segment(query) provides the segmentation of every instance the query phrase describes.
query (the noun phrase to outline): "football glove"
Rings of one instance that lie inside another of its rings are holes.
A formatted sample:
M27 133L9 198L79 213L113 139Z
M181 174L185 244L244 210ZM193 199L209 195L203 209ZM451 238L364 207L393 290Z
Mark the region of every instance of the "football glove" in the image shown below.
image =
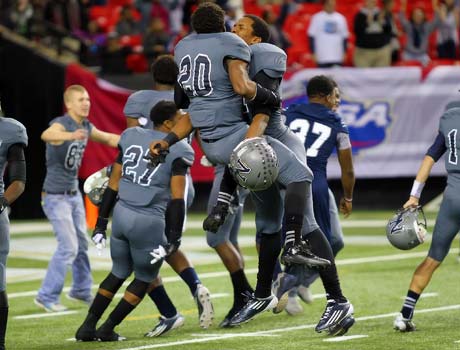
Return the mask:
M9 205L9 204L5 197L1 196L0 197L0 215Z
M106 234L108 219L104 218L98 217L95 229L94 230L92 236L92 240L96 246L98 256L99 254L99 257L102 253L103 248L105 248L106 244Z
M158 248L151 250L153 251L149 253L153 258L150 262L151 264L155 264L163 260L168 254L168 250L169 250L168 246L165 246L159 245Z
M167 155L168 155L169 151L170 150L160 150L160 154L158 155L153 155L150 153L143 157L148 161L149 161L149 167L153 168L157 167L160 163L164 163Z

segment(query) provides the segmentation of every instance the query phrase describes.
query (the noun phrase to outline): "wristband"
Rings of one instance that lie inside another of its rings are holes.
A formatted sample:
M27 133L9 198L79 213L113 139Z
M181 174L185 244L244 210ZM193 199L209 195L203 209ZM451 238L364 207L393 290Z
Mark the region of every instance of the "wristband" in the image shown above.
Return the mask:
M173 132L169 132L163 139L163 141L167 142L169 146L171 146L179 141L179 139L177 135Z
M416 180L415 179L411 190L410 195L417 198L420 198L422 191L425 185L425 183L422 183Z
M349 198L343 197L343 198L346 202L350 202L350 204L353 200L353 198Z

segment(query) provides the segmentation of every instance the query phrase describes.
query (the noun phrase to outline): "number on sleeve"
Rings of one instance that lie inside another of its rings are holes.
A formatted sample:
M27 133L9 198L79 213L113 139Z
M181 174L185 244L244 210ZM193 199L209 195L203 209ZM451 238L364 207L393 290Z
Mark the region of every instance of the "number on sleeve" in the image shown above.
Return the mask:
M453 129L448 133L449 143L449 163L452 164L457 165L458 162L457 151L456 143L457 129Z

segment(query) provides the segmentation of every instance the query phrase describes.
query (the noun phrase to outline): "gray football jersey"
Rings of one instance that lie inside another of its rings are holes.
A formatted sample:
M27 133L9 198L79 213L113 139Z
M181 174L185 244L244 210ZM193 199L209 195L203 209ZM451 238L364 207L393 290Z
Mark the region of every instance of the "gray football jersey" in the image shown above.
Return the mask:
M8 151L11 146L15 144L23 144L27 147L28 139L27 134L24 125L14 119L10 118L6 118L0 117L0 184L0 197L4 192L4 182L3 178L5 170L7 163Z
M127 117L136 118L139 122L142 127L148 129L153 129L153 123L150 119L150 112L153 106L155 106L159 101L163 100L174 101L174 90L163 91L151 90L140 90L130 95L124 107L123 113Z
M78 173L81 163L83 154L87 144L87 139L81 140L66 141L59 145L53 145L46 142L46 165L47 171L43 187L44 191L52 193L60 193L66 191L78 189ZM78 129L86 129L89 136L93 126L86 118L80 125L67 114L53 119L49 124L57 123L62 124L67 132L72 132Z
M175 159L182 158L185 162L191 166L194 160L194 152L190 145L184 140L180 141L172 146L165 162L160 164L156 168L149 167L149 161L145 158L149 153L149 145L153 139L161 139L167 134L154 130L149 130L138 127L126 129L122 134L118 145L123 153L122 162L122 177L119 184L119 200L122 205L129 208L149 215L151 214L163 216L168 202L170 198L170 181L172 174L172 164Z
M458 178L460 174L460 108L452 108L444 112L440 120L440 124L439 128L440 132L444 135L446 148L447 148L447 153L445 157L445 166L449 176L453 174Z
M252 79L260 72L262 71L271 78L278 79L282 79L283 76L286 70L286 64L287 56L285 52L277 46L267 43L262 43L258 44L254 44L250 46L251 52L251 60L249 68L249 74ZM278 139L287 130L287 126L283 122L281 116L281 110L279 109L271 115L269 122L265 131L265 134Z
M189 112L193 126L200 130L200 136L204 139L219 139L231 134L246 124L242 116L243 98L234 92L225 64L225 58L235 58L246 62L250 62L250 51L248 45L240 38L232 33L222 32L224 33L200 34L190 34L179 42L175 48L175 60L179 67L178 81L190 100Z

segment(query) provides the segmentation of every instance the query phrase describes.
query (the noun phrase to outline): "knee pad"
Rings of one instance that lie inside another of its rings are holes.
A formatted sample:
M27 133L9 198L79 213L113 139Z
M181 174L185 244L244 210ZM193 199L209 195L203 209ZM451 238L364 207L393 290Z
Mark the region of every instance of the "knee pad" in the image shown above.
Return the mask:
M100 288L108 291L115 294L119 289L122 285L124 283L125 279L121 279L110 273L102 283L100 284Z
M145 295L149 286L149 283L140 280L136 278L130 283L126 290L127 291L142 299Z

